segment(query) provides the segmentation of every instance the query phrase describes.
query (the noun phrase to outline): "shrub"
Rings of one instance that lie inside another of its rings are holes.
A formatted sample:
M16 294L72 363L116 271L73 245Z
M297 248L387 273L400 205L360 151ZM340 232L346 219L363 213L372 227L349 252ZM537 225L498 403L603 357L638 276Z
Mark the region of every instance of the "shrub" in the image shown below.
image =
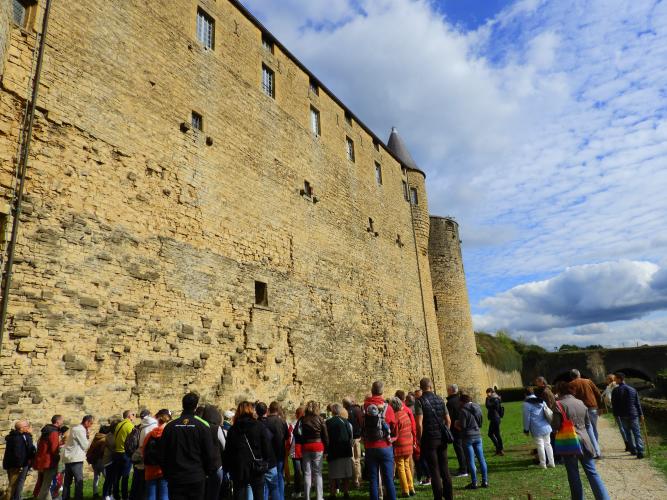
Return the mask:
M507 402L522 401L525 399L525 387L517 387L515 388L511 388L499 389L497 392L500 396L503 402Z
M521 371L522 367L522 361L521 356L515 349L512 343L512 339L506 333L502 332L495 336L482 332L476 333L477 350L485 364L492 366L504 372Z

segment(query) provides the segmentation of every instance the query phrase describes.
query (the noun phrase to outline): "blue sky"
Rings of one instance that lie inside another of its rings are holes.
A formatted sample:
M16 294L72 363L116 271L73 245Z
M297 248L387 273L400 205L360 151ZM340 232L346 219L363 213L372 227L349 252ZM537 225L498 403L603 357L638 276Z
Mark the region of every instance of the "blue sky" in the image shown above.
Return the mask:
M578 0L280 0L244 0L249 9L377 134L384 137L395 124L427 178L431 213L455 216L461 225L466 272L476 328L494 331L502 327L527 340L551 347L565 343L619 345L667 342L667 2L656 0L608 0L597 2Z

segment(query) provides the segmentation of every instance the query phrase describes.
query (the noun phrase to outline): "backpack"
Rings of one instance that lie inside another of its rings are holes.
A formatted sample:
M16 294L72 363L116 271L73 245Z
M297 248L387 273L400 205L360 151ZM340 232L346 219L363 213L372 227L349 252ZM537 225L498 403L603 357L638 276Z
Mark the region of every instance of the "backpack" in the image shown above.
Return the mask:
M371 442L384 440L389 438L388 427L385 420L386 413L388 408L387 404L379 406L372 404L366 408L363 423L363 435L365 440Z
M159 449L159 438L151 435L146 442L144 448L143 460L145 465L149 465L154 466L159 465L160 452Z
M128 457L132 457L135 451L139 450L139 443L141 430L139 425L136 425L130 433L126 438L124 443L125 453Z

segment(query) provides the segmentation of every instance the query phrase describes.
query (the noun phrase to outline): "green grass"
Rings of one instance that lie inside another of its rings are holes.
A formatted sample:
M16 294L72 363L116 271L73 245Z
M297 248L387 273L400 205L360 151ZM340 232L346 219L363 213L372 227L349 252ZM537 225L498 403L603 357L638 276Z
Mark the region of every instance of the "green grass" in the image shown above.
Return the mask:
M469 483L469 478L453 478L455 497L470 499L514 500L527 499L530 493L534 500L564 500L569 498L569 489L565 469L561 466L544 470L534 465L531 451L534 447L530 438L523 435L521 419L521 403L505 403L506 414L501 427L506 453L504 457L493 456L493 448L490 441L486 436L486 424L484 431L484 445L489 471L490 488L471 491L463 491L464 486ZM427 486L416 486L417 494L415 500L432 500L431 488ZM368 489L366 483L361 490L351 492L351 497L359 500L368 498ZM457 463L453 451L450 446L449 462L451 471L457 470ZM86 481L85 499L92 498L91 483ZM582 480L587 490L587 498L593 498L582 470ZM667 455L667 443L662 439L663 450ZM325 496L328 489L325 476ZM667 460L663 460L663 466L667 466ZM291 491L288 487L288 498Z
M648 441L650 452L650 457L651 463L667 477L667 422L655 418L647 417L646 422L648 434L649 436Z

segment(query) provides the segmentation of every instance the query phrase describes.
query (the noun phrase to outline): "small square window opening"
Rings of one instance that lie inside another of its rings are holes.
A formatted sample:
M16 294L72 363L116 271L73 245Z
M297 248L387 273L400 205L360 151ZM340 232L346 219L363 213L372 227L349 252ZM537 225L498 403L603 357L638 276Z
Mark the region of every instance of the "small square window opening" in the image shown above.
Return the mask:
M352 124L352 116L350 112L346 111L345 114L345 120L347 124L351 126Z
M375 162L375 176L377 185L380 186L382 185L382 169L381 165L377 162Z
M267 307L269 306L268 297L268 288L266 283L259 281L255 281L255 304L260 306Z
M347 159L353 162L355 161L355 159L354 142L348 137L346 137L346 149Z
M275 99L275 75L273 71L266 65L262 65L262 91L268 96Z
M320 112L315 108L311 106L310 111L311 130L313 134L317 137L321 136L321 131Z
M311 78L309 81L309 87L310 93L315 95L319 95L319 86L317 82L315 80Z
M215 26L215 22L213 18L201 8L197 8L197 21L196 26L197 34L197 38L202 45L207 49L214 50Z
M203 131L203 116L198 113L194 111L193 110L191 120L192 128L200 132Z
M264 49L268 52L272 54L274 53L274 44L273 40L270 39L268 35L264 34L262 36L262 45Z

